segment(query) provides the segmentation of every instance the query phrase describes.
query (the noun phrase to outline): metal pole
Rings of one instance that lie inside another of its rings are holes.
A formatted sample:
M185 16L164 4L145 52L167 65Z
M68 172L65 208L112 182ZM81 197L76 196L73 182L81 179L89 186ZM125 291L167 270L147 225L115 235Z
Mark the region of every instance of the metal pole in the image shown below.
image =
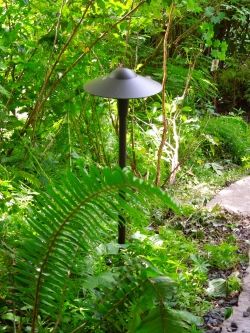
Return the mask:
M119 166L123 169L126 165L126 139L127 123L127 119L129 100L127 99L118 99L117 102L118 107L119 127ZM118 219L118 243L121 244L125 244L125 235L126 231L125 226L125 220L123 216L119 214ZM119 195L123 198L125 197L124 192L120 190Z

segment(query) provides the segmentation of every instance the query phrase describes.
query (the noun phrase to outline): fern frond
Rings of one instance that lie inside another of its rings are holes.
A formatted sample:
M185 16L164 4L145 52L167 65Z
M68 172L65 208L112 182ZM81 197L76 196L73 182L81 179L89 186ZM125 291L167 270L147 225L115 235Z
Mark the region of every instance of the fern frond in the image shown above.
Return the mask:
M186 311L182 311L171 308L175 305L177 298L177 286L175 281L164 275L149 262L140 257L135 257L131 256L127 253L124 266L113 267L113 269L101 274L96 277L91 277L84 286L98 292L94 299L87 300L85 304L89 311L89 316L91 319L91 329L88 325L88 319L85 317L85 322L80 325L71 332L107 332L150 333L154 332L161 333L187 333L191 331L191 327L202 324L201 319Z
M70 274L76 253L85 254L106 236L114 234L117 227L117 213L125 214L125 217L132 217L141 212L135 209L135 205L141 205L146 203L145 199L161 201L167 207L179 213L178 205L165 193L161 190L145 183L141 180L136 178L129 172L118 169L113 170L105 169L101 171L94 167L89 174L85 173L79 177L69 174L61 186L53 187L45 194L39 196L28 220L29 227L24 238L23 247L20 251L16 278L19 283L19 290L25 302L33 308L32 332L35 332L37 317L40 310L54 318L60 304L64 288L70 278ZM121 189L125 195L125 199L118 195Z
M25 171L17 170L15 170L15 179L21 180L25 180L26 181L32 185L36 188L39 188L41 185L41 183L37 177L36 177L32 174Z

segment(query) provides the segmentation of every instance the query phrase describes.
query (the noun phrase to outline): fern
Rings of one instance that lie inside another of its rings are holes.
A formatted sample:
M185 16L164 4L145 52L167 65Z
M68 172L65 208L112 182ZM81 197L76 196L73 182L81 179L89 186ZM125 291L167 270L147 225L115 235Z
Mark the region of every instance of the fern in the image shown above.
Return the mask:
M197 325L201 325L202 321L198 317L194 316L190 313L185 311L180 311L168 308L164 306L160 306L154 307L149 311L149 313L140 324L140 326L136 328L136 331L131 331L131 333L149 333L153 332L162 333L186 333L191 331L191 326Z
M60 304L62 304L67 282L71 279L70 275L76 253L84 255L93 248L102 239L110 234L114 235L117 228L117 214L122 214L127 219L141 214L141 209L136 209L134 205L145 205L146 196L152 200L160 200L169 208L176 212L180 211L178 207L169 196L159 189L147 184L136 178L130 172L123 172L119 169L113 170L105 169L101 172L94 167L89 174L84 173L78 178L72 174L67 175L62 186L51 187L49 191L38 198L28 220L28 227L25 233L22 246L19 250L16 277L19 294L27 305L32 308L32 333L36 330L38 313L44 313L55 319ZM126 195L126 201L117 193L122 189Z
M101 274L94 280L92 276L85 285L91 288L95 294L95 297L88 299L84 304L84 308L89 309L89 321L88 319L72 332L105 332L120 333L124 332L135 333L149 333L153 332L162 333L186 333L191 331L191 325L201 325L201 319L186 311L177 310L172 308L176 304L177 296L177 286L175 281L168 277L162 275L160 271L149 261L141 257L137 257L127 253L127 257L125 253L125 265L120 267L113 267L112 270Z
M37 177L32 174L25 171L15 170L15 174L14 172L15 178L17 180L24 180L30 184L34 186L34 188L40 188L41 184L41 183Z
M235 163L242 164L242 158L249 156L249 148L250 144L249 133L249 129L248 125L242 118L234 116L220 116L208 119L204 127L204 131L218 139L220 144L216 147L215 152L219 157L230 157Z

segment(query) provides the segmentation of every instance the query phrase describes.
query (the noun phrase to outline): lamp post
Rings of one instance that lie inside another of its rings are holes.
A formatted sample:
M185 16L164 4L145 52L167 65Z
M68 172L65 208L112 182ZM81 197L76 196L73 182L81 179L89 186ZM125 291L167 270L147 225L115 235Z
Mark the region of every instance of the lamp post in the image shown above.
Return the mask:
M126 132L128 108L129 104L129 99L134 99L148 97L159 93L162 89L161 84L149 78L138 75L131 69L121 67L113 71L107 76L95 79L87 83L83 88L90 94L106 98L113 98L117 100L119 123L119 166L123 169L126 165ZM119 215L118 230L118 244L125 244L125 221L123 216ZM123 193L121 191L119 195L123 197Z

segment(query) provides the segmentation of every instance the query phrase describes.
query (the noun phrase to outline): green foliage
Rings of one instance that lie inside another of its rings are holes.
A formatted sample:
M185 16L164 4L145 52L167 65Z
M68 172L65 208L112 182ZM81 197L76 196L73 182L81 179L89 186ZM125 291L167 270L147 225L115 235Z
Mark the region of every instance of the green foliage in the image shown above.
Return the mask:
M228 64L226 68L218 73L218 86L220 93L220 98L222 101L222 105L218 108L227 108L231 112L235 111L237 114L237 109L242 112L244 116L248 117L248 106L250 102L250 59L243 57L236 59L232 58L228 59Z
M240 292L242 285L241 286L241 281L237 275L233 273L226 279L220 278L214 279L209 281L208 287L206 291L207 293L210 297L215 298L227 297L233 294Z
M227 295L227 282L225 279L221 278L217 278L217 279L210 280L209 283L207 290L206 290L208 295L211 297L216 298L226 297Z
M222 243L218 245L207 244L203 247L207 253L208 259L210 264L214 267L216 267L222 269L229 269L234 267L239 261L239 257L236 252L238 248L236 245L234 245L223 242L224 243Z
M123 266L117 267L115 263L115 256L112 257L112 270L105 273L105 281L101 276L97 277L99 281L98 285L92 285L94 297L85 303L85 307L90 308L89 311L92 316L92 331L89 326L85 328L86 331L103 332L122 332L127 331L132 333L139 332L148 332L154 327L157 332L164 332L167 328L174 332L189 332L192 325L201 323L200 319L184 311L177 310L172 308L177 296L177 289L174 281L168 277L161 274L149 261L139 257L131 258L134 254L124 252L122 258ZM92 276L89 281L93 280Z
M205 259L198 253L197 243L186 238L180 231L163 226L159 228L159 236L153 232L148 233L136 231L133 237L136 240L130 245L137 256L141 256L150 262L161 272L175 281L177 286L178 297L175 301L178 307L192 311L193 307L196 309L196 313L201 314L207 309L207 303L199 297L203 292L204 284L207 279L208 266Z
M229 158L236 163L241 164L242 160L245 156L249 156L250 139L249 132L249 126L242 118L233 116L220 116L211 118L204 122L204 127L202 127L206 134L211 135L216 143L213 145L213 149L212 156L219 158ZM204 151L211 154L211 151L208 145L204 147Z
M133 333L160 332L197 332L196 325L200 321L185 310L202 316L210 304L203 298L209 265L227 265L218 253L231 250L210 250L212 262L206 260L199 252L198 241L188 239L179 231L154 223L148 227L151 202L161 205L171 214L180 210L169 196L133 177L131 173L105 169L101 173L95 166L104 167L117 165L118 138L118 124L115 101L87 96L82 85L89 79L106 74L121 64L160 81L163 76L162 59L164 34L169 26L167 41L167 64L166 105L168 121L168 139L162 159L162 178L168 179L175 141L181 146L176 149L181 168L180 182L191 185L182 190L181 199L187 194L194 205L205 196L196 194L200 179L205 179L221 186L228 169L233 167L232 161L249 165L249 129L243 121L236 117L223 117L203 119L204 115L214 113L219 104L217 98L222 97L230 112L236 108L247 117L249 95L248 24L249 12L247 0L232 0L218 4L203 0L116 1L112 0L84 1L0 1L0 209L0 269L0 330L4 332L18 331L61 332L129 332ZM155 179L157 155L162 133L162 99L158 96L131 102L128 123L128 163L135 174L150 180ZM118 214L126 218L129 243L120 249L115 242ZM196 222L193 235L198 238L205 236L199 218ZM217 72L211 72L211 58L220 60ZM237 289L237 281L231 280L231 290ZM118 195L119 191L125 192L126 200ZM171 5L173 10L170 24Z
M229 294L237 292L240 292L242 287L242 283L240 279L237 275L233 274L232 274L228 277L227 282L228 295Z
M54 187L46 194L39 196L33 211L29 216L26 232L18 253L18 261L16 275L16 282L21 296L24 303L29 305L33 309L32 322L32 332L36 328L37 317L40 312L54 318L63 304L65 297L73 283L71 274L74 274L75 256L84 256L104 238L107 238L109 234L114 236L118 213L123 214L126 219L130 218L135 221L141 221L142 212L135 208L136 203L143 207L146 196L162 200L165 205L177 212L178 208L171 198L159 189L146 184L129 173L123 173L119 170L111 171L107 169L100 172L95 168L88 174L86 173L77 178L70 174L64 181L63 185ZM126 196L126 200L117 194L120 189Z
M19 1L14 3L7 0L6 5L0 4L2 40L0 47L1 63L0 72L1 116L1 136L3 144L0 159L3 164L7 166L16 163L21 170L29 173L29 181L39 186L32 174L43 184L47 182L46 175L36 176L43 171L50 176L55 177L55 170L68 168L73 169L94 163L104 166L116 165L117 123L115 103L89 98L83 91L82 87L84 82L91 78L106 74L121 63L158 80L162 81L162 38L167 24L171 1L148 1L140 5L139 1L130 1L122 2L112 0L95 2L87 1L83 4L79 1L73 3L54 1L49 10L47 6L37 1L27 2ZM195 63L187 93L187 104L194 110L201 108L196 103L207 103L217 97L216 81L210 70L211 61L210 50L215 58L225 59L228 36L217 33L223 24L233 20L243 28L248 12L243 0L237 8L233 2L220 6L201 0L183 1L174 4L173 23L169 33L169 45L167 94L170 100L182 95L191 65ZM153 144L147 134L153 126L159 127L157 132L161 133L160 123L161 102L155 98L145 100L135 106L134 129L134 137L135 145L128 148L130 165L137 174L149 174L153 180L156 166L156 153L159 143ZM169 158L163 157L163 175L168 175ZM180 133L182 143L188 142L188 124L185 131ZM137 8L124 21L119 20L133 8ZM178 120L176 124L182 128L183 122ZM224 86L223 71L220 88ZM157 103L157 113L152 110ZM142 116L147 109L147 117ZM131 153L135 154L135 158L131 158ZM231 45L228 52L232 54ZM80 19L85 12L84 20Z
M151 308L148 314L144 319L140 325L135 330L129 332L144 333L149 333L154 331L160 333L166 332L166 330L176 333L190 332L191 328L191 325L200 325L201 321L196 318L189 313L183 311L177 311L170 309L159 309Z

